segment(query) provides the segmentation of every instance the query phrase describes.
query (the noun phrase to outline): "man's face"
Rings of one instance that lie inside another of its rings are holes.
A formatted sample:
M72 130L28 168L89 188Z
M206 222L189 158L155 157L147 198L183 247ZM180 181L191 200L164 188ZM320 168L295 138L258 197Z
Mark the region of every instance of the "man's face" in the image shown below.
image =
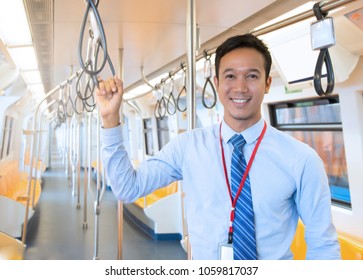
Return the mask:
M220 59L219 78L215 77L215 84L219 94L219 98L224 107L224 119L229 126L236 131L241 131L255 124L261 117L261 106L264 96L268 92L271 82L271 76L266 80L263 55L254 49L250 48L238 48L228 53Z

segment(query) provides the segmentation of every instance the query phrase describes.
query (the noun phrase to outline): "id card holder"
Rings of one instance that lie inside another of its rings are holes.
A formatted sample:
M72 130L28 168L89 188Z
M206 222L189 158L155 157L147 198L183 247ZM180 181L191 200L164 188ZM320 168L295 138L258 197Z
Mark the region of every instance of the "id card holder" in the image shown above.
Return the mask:
M219 244L219 260L233 260L233 245L225 242Z

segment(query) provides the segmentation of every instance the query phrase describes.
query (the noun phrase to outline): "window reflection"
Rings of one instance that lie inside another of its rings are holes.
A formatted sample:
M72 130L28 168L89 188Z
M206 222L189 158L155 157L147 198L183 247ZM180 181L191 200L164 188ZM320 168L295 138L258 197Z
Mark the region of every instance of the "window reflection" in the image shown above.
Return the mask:
M0 153L0 159L6 158L6 157L10 155L12 144L12 140L13 128L14 118L10 116L6 116L5 119L5 124L3 132Z
M322 159L328 176L333 200L345 204L350 204L351 200L350 199L347 170L343 136L341 131L285 131L289 134L299 140L313 147Z
M146 150L146 154L152 156L154 155L154 146L153 142L152 125L152 120L150 117L149 119L145 119L143 120L144 124L144 133Z
M330 124L341 123L340 112L340 108L339 104L329 104L325 105L312 105L307 107L303 107L283 108L276 109L276 115L278 124L282 125L285 124L319 124L323 123L326 124Z
M158 142L159 149L160 149L169 142L169 137L170 139L169 132L169 128L168 117L164 117L162 118L158 118L157 121Z
M316 151L323 161L329 180L332 198L333 202L340 205L351 207L347 169L341 119L339 97L329 97L329 98L304 101L288 102L272 105L270 107L272 125L299 140L309 145Z

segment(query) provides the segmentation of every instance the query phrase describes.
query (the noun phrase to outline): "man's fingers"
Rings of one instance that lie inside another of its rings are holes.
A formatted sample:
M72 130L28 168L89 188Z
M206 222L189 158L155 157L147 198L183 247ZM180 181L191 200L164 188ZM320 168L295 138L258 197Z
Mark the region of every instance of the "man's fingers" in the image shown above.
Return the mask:
M114 80L119 93L121 94L123 91L123 82L116 76L114 76Z
M98 95L102 95L106 94L106 91L104 81L102 79L98 78L98 89L96 86L96 92Z
M112 94L113 90L112 92L112 86L111 82L112 83L111 79L108 79L108 80L104 82L104 84L105 90L107 95Z
M117 90L115 83L116 82L112 79L114 78L110 78L107 80L106 87L107 93L110 94L116 92Z
M96 93L97 95L101 95L106 98L111 98L115 92L116 93L122 94L123 92L123 82L116 76L113 77L106 80L103 80L99 78L98 79L99 82L98 89L96 89Z

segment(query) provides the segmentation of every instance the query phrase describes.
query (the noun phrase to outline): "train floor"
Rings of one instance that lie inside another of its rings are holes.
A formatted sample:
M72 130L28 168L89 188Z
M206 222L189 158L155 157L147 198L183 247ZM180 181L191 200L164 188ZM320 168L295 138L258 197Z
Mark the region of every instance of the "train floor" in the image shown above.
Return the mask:
M46 170L43 175L42 193L34 214L29 223L26 240L27 244L24 259L29 260L90 260L94 259L107 260L116 260L118 244L117 239L117 202L111 190L106 190L101 202L101 210L98 219L98 243L96 239L95 228L97 229L94 212L94 200L92 195L88 192L86 219L84 214L83 191L80 192L80 207L77 209L78 200L67 180L63 167L59 164L52 162L52 167ZM186 254L178 240L166 241L156 241L143 232L131 221L125 218L123 224L122 260L182 260L187 258ZM93 190L95 190L95 183L92 179ZM83 228L86 221L87 228Z

